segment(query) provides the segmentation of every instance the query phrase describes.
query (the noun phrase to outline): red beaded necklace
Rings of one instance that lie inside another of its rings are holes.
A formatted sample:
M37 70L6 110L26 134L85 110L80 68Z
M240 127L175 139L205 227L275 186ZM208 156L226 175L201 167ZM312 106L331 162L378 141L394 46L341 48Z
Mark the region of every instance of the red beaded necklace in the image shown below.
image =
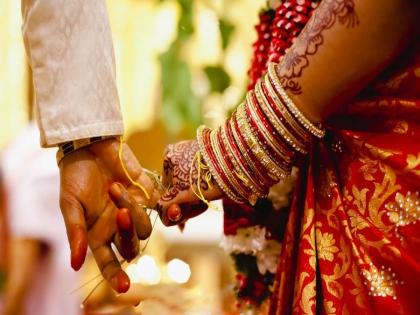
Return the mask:
M247 89L252 89L257 81L266 71L267 62L270 61L277 63L291 45L302 30L318 5L319 0L289 0L283 2L274 9L270 8L261 11L259 18L259 22L255 27L257 34L257 39L252 46L254 51L250 69L248 72L250 82Z

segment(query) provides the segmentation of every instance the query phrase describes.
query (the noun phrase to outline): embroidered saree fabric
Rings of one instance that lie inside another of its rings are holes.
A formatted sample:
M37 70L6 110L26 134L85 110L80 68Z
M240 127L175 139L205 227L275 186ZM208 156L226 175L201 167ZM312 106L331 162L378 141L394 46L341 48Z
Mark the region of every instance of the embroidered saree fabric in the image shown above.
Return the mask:
M340 112L331 117L327 123L328 133L325 139L314 144L310 157L300 163L300 179L294 193L284 238L269 314L418 314L418 293L420 289L420 231L419 227L420 211L420 72L419 44L415 44L404 53L387 69L383 75L361 93Z

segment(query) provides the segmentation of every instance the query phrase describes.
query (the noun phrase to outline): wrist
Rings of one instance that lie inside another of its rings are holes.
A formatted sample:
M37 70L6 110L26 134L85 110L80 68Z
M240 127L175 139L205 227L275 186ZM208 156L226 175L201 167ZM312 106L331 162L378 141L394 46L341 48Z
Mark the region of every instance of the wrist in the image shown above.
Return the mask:
M289 175L296 156L308 154L313 138L323 138L325 131L319 123L315 122L295 104L283 88L275 71L275 64L269 63L267 75L257 81L254 90L249 91L245 101L239 106L226 124L213 131L204 127L199 128L197 138L203 157L216 181L225 194L231 199L238 202L248 201L252 205L260 198L266 197L270 186Z
M87 148L95 144L97 144L106 140L116 139L116 138L120 136L111 135L113 136L99 136L88 138L83 139L79 139L63 143L58 145L58 150L56 156L57 164L59 165L62 160L67 156L76 151L83 148Z

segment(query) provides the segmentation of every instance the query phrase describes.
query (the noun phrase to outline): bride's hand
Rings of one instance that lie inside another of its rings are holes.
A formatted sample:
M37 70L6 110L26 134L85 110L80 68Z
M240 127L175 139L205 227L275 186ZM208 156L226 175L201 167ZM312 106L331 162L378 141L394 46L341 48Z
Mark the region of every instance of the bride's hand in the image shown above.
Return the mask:
M163 223L168 226L183 223L188 219L198 215L207 210L207 206L198 196L201 192L206 200L215 200L223 197L223 193L213 178L209 181L205 179L206 172L202 169L198 170L199 161L197 159L197 152L199 152L199 146L196 140L188 140L169 145L166 149L164 156L162 180L162 185L167 188L162 195L157 205L158 212ZM201 163L205 162L201 159Z
M120 142L116 139L102 141L78 150L63 158L60 164L61 189L60 194L60 205L65 222L71 250L71 265L77 271L83 264L88 244L104 278L110 283L113 289L119 292L126 292L130 285L129 279L122 269L116 255L110 245L114 242L121 255L128 260L132 259L138 254L139 248L138 240L147 238L151 232L151 223L143 208L138 204L154 205L159 197L150 178L145 174L134 155L126 144L123 148L123 160L127 170L131 177L145 187L150 199L145 198L145 194L129 182L122 168L118 156ZM124 186L128 191L130 196L131 204L125 204L125 209L118 209L107 193L112 190L116 194L125 192ZM121 184L115 184L108 186L115 181Z

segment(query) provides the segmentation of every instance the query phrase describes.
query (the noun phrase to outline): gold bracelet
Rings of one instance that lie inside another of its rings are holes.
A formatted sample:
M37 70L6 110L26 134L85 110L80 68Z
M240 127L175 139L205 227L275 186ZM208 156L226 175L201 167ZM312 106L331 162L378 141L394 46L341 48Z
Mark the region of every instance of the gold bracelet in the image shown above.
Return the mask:
M227 151L229 158L234 166L235 170L234 171L243 184L248 188L250 184L250 177L247 172L245 168L235 153L235 152L239 150L234 150L232 146L233 145L228 139L226 132L226 125L221 127L220 128L220 129L222 140L227 149L226 151Z
M267 100L261 90L261 80L258 80L254 90L258 102L259 102L260 106L275 129L292 148L298 152L305 154L307 153L305 146L300 143L289 131L278 118L269 104Z
M277 145L276 145L278 141L275 140L270 133L265 127L263 123L260 119L258 114L255 111L255 106L257 106L253 100L253 99L252 95L253 91L249 91L246 97L246 98L248 105L249 103L249 108L251 112L251 116L254 117L254 121L258 124L259 128L263 134L264 138L268 141L266 141L267 146L269 141L271 145L271 146L276 152L285 162L290 163L291 163L291 158L284 153L281 148Z
M275 63L269 61L268 68L268 74L272 80L276 89L290 111L303 127L316 137L321 138L325 136L325 130L318 127L311 123L297 107L291 99L283 88L278 77L277 73L275 69Z
M244 199L237 196L227 187L217 171L216 170L207 152L206 145L203 139L204 133L208 133L212 130L203 125L197 129L197 139L199 146L201 154L216 182L221 189L229 198L238 203L244 203Z
M238 120L238 124L241 130L244 130L244 138L248 145L251 149L253 153L261 162L267 171L271 173L276 176L276 181L277 181L285 177L291 173L287 170L281 168L276 161L273 161L269 155L264 150L259 142L254 136L247 122L245 109L242 104L238 109L237 114Z
M238 111L243 104L241 104L237 109L234 115L235 115L230 121L230 125L233 137L246 162L250 169L250 171L256 173L252 177L250 173L246 173L252 182L255 179L259 181L261 188L265 186L264 182L260 180L264 178L268 174L264 173L265 174L261 173L262 170L256 165L248 153L248 150L244 146L241 141L241 135L239 135L234 125L233 119L236 119L239 128L241 128L240 126L243 122L239 122ZM253 135L247 135L246 131L242 127L243 135L242 139L246 142L246 144L255 156L258 157L255 153L258 148L251 148L251 143L250 145L249 137ZM260 160L261 163L265 169L273 180L278 181L278 177L274 174L269 172L267 168L266 161Z
M291 116L290 112L287 109L282 101L278 96L274 89L268 76L269 75L265 75L264 78L265 87L267 88L268 93L273 100L274 103L277 109L279 110L281 114L294 131L306 142L304 143L308 143L310 142L311 134L309 133L303 128L301 126L296 120L295 118Z
M237 178L232 174L235 170L230 170L224 159L220 148L219 143L216 132L220 130L217 129L210 132L210 140L211 146L214 150L216 159L221 168L225 175L232 185L236 190L237 194L248 200L257 200L258 198L255 194L253 197L253 191L251 186L250 188L251 194L247 194L242 188L241 183L237 181Z
M254 172L258 179L258 181L262 187L269 186L264 180L266 174L272 181L277 181L277 178L269 172L263 175L253 162L246 151L236 133L233 120L237 116L233 116L225 125L221 130L222 132L221 134L224 139L225 143L229 150L236 153L231 157L232 161L238 169L242 170L242 173L238 172L238 176L243 177L243 182L246 183L246 187L250 189L250 183L253 177L250 174L254 171L251 169L255 168ZM231 134L231 141L228 141L227 130L230 130ZM237 155L240 155L244 157L245 161L241 161ZM251 173L248 171L247 166L249 166ZM237 146L236 150L232 147ZM232 140L235 143L231 143Z
M70 141L59 145L58 148L56 155L57 164L59 165L63 158L68 155L75 151L88 146L92 144L113 138L117 138L118 136L113 135L111 136L100 136Z

